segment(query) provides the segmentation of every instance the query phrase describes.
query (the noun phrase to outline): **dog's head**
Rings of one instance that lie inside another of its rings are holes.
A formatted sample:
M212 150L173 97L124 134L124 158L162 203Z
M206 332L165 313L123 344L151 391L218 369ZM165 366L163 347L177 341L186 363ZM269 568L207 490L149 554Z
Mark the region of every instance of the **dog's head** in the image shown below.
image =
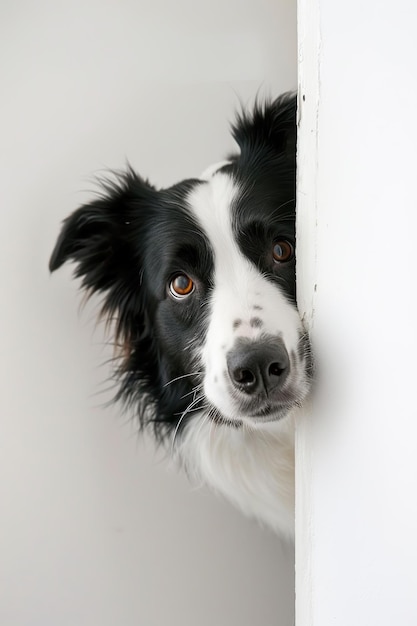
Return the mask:
M141 423L154 422L158 434L163 435L169 426L177 429L202 411L215 420L236 425L243 422L260 424L285 417L305 398L309 385L308 346L295 304L295 179L296 101L293 96L284 96L271 103L256 106L251 114L241 114L232 130L241 152L199 179L191 179L159 191L131 170L103 184L103 194L90 204L81 207L65 221L50 262L52 272L68 260L76 262L76 275L82 278L82 285L89 293L96 292L103 295L103 311L114 323L114 332L121 347L120 384L119 397L137 406Z

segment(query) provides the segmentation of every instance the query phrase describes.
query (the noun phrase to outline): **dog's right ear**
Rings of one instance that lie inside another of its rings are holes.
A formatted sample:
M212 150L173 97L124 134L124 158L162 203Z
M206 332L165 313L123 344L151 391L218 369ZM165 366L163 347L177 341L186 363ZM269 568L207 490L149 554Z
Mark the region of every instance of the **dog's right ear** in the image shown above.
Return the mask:
M136 238L139 236L145 222L144 217L148 207L152 207L152 199L157 191L130 169L112 181L107 180L101 183L103 190L98 198L89 204L83 205L65 220L49 262L50 272L54 271L67 261L74 261L76 265L75 275L82 278L82 286L90 292L94 291L103 292L109 290L132 270L133 259L130 253L137 253L137 247L133 246L132 228L134 228Z

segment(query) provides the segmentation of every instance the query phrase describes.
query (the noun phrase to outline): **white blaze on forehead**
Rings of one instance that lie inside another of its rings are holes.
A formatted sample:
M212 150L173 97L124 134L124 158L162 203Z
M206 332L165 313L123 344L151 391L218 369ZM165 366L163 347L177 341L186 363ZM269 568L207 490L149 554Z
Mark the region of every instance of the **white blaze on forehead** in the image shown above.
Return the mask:
M231 220L231 208L238 191L236 186L229 176L220 173L213 176L209 181L194 188L190 194L188 199L191 209L208 237L214 253L216 271L223 265L226 259L236 261L236 255L242 257L233 236Z
M213 176L208 182L198 186L190 193L189 200L191 208L207 237L210 243L214 257L214 288L212 296L212 308L210 322L213 323L213 315L219 314L218 307L222 310L224 323L231 326L230 315L232 314L240 318L247 313L250 304L248 278L256 272L257 278L254 282L258 281L260 276L240 251L235 240L232 228L232 209L234 200L239 190L228 175L219 173Z
M206 235L212 248L215 268L213 302L217 302L217 297L221 292L223 311L226 323L227 313L231 308L236 314L236 319L246 322L255 317L263 319L266 325L270 316L274 318L272 324L274 329L284 332L294 326L294 315L298 318L293 306L277 286L271 283L244 255L238 247L232 225L233 215L233 204L239 192L239 188L227 174L217 173L208 181L198 186L191 191L188 198L189 206ZM260 256L265 251L260 250Z

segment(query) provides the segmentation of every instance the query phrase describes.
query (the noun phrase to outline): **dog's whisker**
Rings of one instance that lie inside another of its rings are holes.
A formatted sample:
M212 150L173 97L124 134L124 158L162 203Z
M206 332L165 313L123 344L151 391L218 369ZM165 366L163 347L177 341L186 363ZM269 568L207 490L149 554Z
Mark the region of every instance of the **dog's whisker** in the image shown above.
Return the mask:
M184 419L192 410L202 399L202 397L201 396L194 399L182 413L180 419L179 419L174 432L172 439L171 450L173 451L177 434L180 426Z
M199 384L201 385L198 385L189 392L181 396L181 399L183 399L191 395L194 395L203 388L203 384Z
M205 404L203 405L199 405L195 408L189 409L191 408L187 408L187 409L185 412L187 414L203 410L209 405ZM184 414L184 412L178 412L179 413L174 413L174 416L181 416L181 418ZM201 399L202 398L198 399L201 400Z
M181 380L188 377L197 376L201 374L201 372L190 372L192 373L187 373L172 379L167 382L163 385L165 387L179 380Z

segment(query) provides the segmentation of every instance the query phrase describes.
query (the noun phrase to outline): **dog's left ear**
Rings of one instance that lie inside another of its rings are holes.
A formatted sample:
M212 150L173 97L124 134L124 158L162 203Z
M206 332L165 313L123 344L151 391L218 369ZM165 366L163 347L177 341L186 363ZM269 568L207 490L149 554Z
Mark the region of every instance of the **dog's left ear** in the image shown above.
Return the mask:
M295 161L296 143L296 122L297 98L295 94L290 93L282 95L273 101L268 101L264 103L256 103L252 112L239 114L236 122L232 127L232 134L240 148L240 155L239 160L244 163L258 160L263 153L269 159L277 158L290 161Z

